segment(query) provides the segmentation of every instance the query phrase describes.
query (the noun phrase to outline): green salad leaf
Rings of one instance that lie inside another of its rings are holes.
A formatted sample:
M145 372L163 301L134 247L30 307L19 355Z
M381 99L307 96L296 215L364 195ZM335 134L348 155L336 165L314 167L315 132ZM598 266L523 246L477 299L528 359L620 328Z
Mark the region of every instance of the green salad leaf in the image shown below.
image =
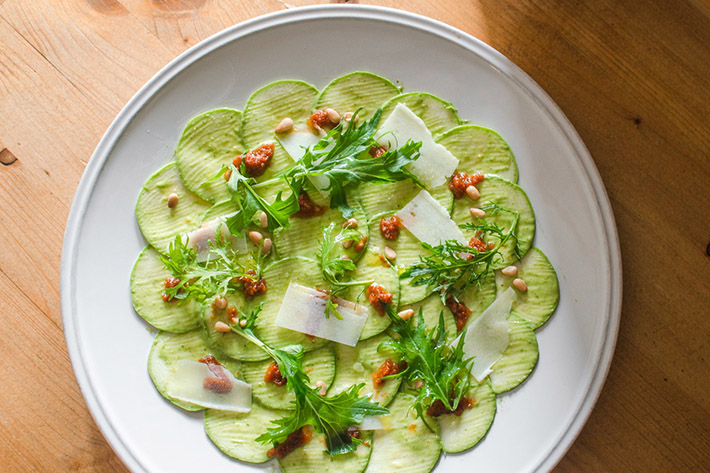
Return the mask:
M409 179L424 187L419 179L405 169L406 165L418 159L421 142L409 141L400 147L387 151L379 158L372 158L367 152L370 148L378 146L374 138L382 112L379 108L371 118L358 127L356 121L357 112L349 122L342 121L315 145L308 149L300 161L282 174L291 184L291 188L302 189L307 177L324 175L329 179L330 207L339 209L345 218L352 216L353 210L348 203L345 189L347 185L365 182L386 183Z
M258 346L268 354L278 365L280 372L289 382L285 385L295 393L294 411L284 418L273 421L274 426L255 440L264 443L271 442L275 444L283 442L288 435L307 425L313 426L315 431L325 435L327 452L332 456L352 452L363 441L348 434L347 429L361 422L365 416L383 415L389 413L388 409L370 401L368 397L359 396L358 392L365 384L353 385L347 390L332 397L321 396L317 389L310 386L310 379L302 368L303 349L302 345L292 345L279 349L273 348L262 341L255 335L252 328L261 306L246 315L246 324L244 328L237 324L231 325L232 330Z

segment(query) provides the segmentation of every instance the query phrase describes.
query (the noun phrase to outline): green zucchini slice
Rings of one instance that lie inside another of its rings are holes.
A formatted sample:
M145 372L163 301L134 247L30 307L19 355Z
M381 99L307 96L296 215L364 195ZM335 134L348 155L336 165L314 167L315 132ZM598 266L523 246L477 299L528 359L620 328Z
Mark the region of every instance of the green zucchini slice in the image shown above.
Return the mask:
M462 125L449 130L439 137L437 141L444 146L455 156L460 160L456 171L470 174L477 172L494 174L514 182L518 181L518 170L516 160L510 147L498 133L490 129L474 125Z
M399 95L400 89L390 81L385 78L369 72L353 72L332 80L321 92L316 101L315 109L323 109L329 107L339 111L341 115L347 112L353 112L361 108L358 117L360 122L369 119L379 107L392 97Z

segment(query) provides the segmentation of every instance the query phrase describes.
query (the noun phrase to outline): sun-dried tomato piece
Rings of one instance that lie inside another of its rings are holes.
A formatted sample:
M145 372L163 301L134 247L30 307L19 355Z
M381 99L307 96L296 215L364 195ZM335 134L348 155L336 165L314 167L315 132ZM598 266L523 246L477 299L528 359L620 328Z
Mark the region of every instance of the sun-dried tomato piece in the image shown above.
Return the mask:
M400 219L395 214L391 217L387 218L385 217L381 218L379 225L380 231L383 237L387 240L393 241L397 239L400 233L401 223Z
M466 397L462 397L456 409L454 410L450 410L446 409L442 401L437 399L434 403L427 408L426 414L433 417L437 417L444 414L454 414L458 416L462 415L465 409L469 409L473 407L475 403L475 400Z
M312 201L310 197L306 191L303 191L298 195L299 211L292 215L299 218L308 218L316 216L321 215L326 211L326 207L319 205Z
M380 316L384 316L385 312L385 306L392 302L393 295L387 291L384 287L377 283L373 283L366 289L366 295L370 303Z
M267 451L267 456L270 458L283 458L296 449L308 443L311 439L312 433L308 427L304 426L288 435L284 442Z
M279 366L276 362L272 362L268 367L264 377L264 381L268 383L270 382L278 386L282 386L287 383L287 379L281 374Z
M465 173L455 173L451 178L448 184L449 189L451 190L457 200L462 197L466 192L466 189L470 186L474 186L484 180L484 174L477 174L469 175Z
M451 311L454 316L456 324L457 331L461 331L465 325L472 312L471 310L466 307L466 305L461 302L456 300L453 296L448 296L446 300L446 304L447 308Z
M380 388L387 380L382 378L387 376L396 374L402 371L407 368L407 363L403 361L399 363L397 363L390 359L386 359L385 361L379 368L372 376L374 388Z
M275 149L274 144L263 144L253 150L234 158L233 163L238 169L243 162L245 169L245 175L249 177L257 177L263 175L269 165Z

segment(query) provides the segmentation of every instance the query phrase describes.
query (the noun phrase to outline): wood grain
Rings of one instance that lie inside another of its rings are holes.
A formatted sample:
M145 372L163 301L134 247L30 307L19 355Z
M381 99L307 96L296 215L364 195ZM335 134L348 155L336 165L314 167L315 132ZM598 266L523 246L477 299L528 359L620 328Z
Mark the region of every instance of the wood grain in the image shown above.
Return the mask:
M619 472L707 471L710 457L710 208L710 5L707 0L641 1L519 0L384 0L365 3L404 9L440 20L476 36L508 56L542 86L569 117L590 150L609 192L621 240L624 274L623 313L617 349L607 383L588 424L555 471L559 473L608 471ZM51 471L113 472L126 471L94 425L73 377L62 334L58 284L62 236L73 194L94 147L118 111L146 80L183 50L226 27L261 14L323 2L304 0L231 1L201 0L126 0L42 1L0 0L0 171L0 402L0 469L4 472Z

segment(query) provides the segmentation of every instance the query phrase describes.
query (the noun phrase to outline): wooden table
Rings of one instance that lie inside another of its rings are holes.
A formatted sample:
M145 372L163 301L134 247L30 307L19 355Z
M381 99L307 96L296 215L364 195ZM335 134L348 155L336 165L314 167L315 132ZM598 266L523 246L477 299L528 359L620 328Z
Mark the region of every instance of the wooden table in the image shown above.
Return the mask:
M591 419L555 472L617 472L708 471L710 460L710 178L710 2L706 0L647 1L513 0L387 0L368 3L405 9L441 20L480 38L513 60L544 88L566 113L590 150L606 184L616 216L623 255L625 289L621 327L614 361L606 384ZM146 80L182 51L223 28L258 15L318 2L287 0L0 0L0 387L0 470L5 472L126 471L93 422L74 379L63 337L59 305L59 269L64 226L76 186L95 146L114 116Z

